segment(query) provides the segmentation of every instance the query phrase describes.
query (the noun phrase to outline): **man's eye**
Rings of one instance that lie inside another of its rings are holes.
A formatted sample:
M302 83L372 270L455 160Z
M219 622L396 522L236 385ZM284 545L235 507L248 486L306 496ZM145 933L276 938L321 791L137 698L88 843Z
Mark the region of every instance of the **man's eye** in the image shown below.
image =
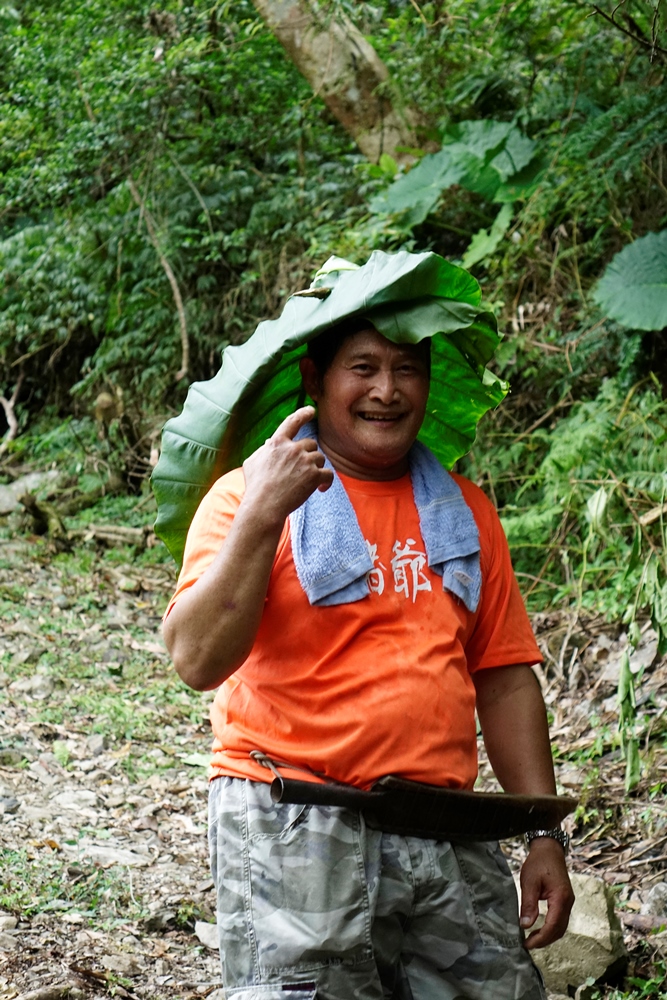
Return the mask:
M365 374L369 373L373 370L371 365L363 363L359 363L352 366L353 371L361 374Z

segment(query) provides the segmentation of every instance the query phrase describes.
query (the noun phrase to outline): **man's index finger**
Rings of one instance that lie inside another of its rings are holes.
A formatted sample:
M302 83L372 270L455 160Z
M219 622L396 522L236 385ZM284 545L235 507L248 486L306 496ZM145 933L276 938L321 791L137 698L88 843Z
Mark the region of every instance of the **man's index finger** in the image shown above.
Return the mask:
M315 417L315 411L314 406L310 406L301 407L284 419L275 432L273 436L275 438L280 437L293 439L299 430Z

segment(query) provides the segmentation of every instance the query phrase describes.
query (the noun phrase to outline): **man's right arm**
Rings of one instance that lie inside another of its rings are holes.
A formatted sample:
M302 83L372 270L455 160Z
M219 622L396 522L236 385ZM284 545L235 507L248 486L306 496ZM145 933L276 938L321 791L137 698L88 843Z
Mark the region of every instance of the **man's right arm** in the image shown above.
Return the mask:
M241 666L251 651L260 623L272 568L285 519L317 489L326 490L331 484L334 474L323 468L324 458L313 439L292 440L298 430L314 416L313 407L303 407L285 419L272 437L244 463L245 492L225 542L206 571L189 589L182 593L164 622L163 635L177 671L186 684L197 690L207 690L217 686Z

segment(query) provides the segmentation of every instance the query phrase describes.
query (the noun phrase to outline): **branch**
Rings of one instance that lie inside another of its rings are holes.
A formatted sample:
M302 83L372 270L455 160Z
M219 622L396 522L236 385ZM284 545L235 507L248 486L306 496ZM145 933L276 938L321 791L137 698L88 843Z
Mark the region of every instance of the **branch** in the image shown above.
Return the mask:
M573 405L572 401L569 401L563 398L551 407L526 430L521 433L514 439L513 444L528 436L543 423L547 420L559 409Z
M75 538L94 539L105 543L110 546L134 545L142 548L153 547L151 539L153 533L152 526L148 525L142 528L134 528L115 525L103 525L89 524L82 528L74 529L69 532L69 538Z
M8 426L7 430L0 445L0 456L7 451L9 442L16 438L18 431L18 421L15 414L15 407L24 377L24 372L21 371L12 395L8 400L5 396L0 396L0 404L4 411Z
M654 9L654 13L651 28L652 51L651 56L652 61L655 50L657 34L659 27L659 19L661 0L657 0Z
M78 70L75 70L75 74L77 81L77 85L85 107L88 118L94 124L98 123L93 110L88 96L83 86L81 76Z
M158 255L161 264L170 284L179 319L181 346L182 350L181 367L176 376L176 382L187 375L189 366L190 350L184 306L177 280L170 264L160 247L156 232L154 220L141 197L131 176L127 176L127 183L131 194L140 211L140 217L144 218L149 237Z
M186 182L194 194L205 215L207 222L210 235L214 239L214 231L212 225L211 217L208 209L199 190L171 150L167 150L168 155L172 162Z
M28 493L18 498L19 502L26 510L32 519L34 533L41 535L47 534L52 547L58 552L71 550L71 545L66 527L58 510L54 505L45 501L38 501L33 494Z
M641 47L650 51L652 61L655 54L659 54L662 58L667 55L667 50L656 44L655 39L651 41L640 35L636 34L617 22L614 17L603 10L596 4L592 4L592 9L614 26L618 30L641 46Z
M410 0L411 4L415 9L419 16L422 21L427 28L431 28L431 25L423 13L416 0Z
M403 150L421 145L431 152L429 144L424 145L419 136L421 116L415 108L405 107L390 92L391 74L371 44L342 11L334 11L331 17L326 17L326 10L312 0L252 0L253 5L286 51L288 56L309 83L314 94L321 98L368 159L377 163L383 153L388 153L399 163L413 164L415 157ZM416 0L409 1L428 25Z

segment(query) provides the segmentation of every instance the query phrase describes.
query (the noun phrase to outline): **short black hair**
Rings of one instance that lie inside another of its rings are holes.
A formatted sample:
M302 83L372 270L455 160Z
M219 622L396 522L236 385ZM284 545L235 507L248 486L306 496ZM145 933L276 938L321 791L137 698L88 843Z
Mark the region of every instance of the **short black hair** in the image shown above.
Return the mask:
M344 320L330 327L307 343L307 355L314 363L318 378L321 381L333 362L344 342L359 332L375 328L371 320L363 316L355 315ZM430 375L430 336L417 343L402 345L414 347L418 355L426 364Z

